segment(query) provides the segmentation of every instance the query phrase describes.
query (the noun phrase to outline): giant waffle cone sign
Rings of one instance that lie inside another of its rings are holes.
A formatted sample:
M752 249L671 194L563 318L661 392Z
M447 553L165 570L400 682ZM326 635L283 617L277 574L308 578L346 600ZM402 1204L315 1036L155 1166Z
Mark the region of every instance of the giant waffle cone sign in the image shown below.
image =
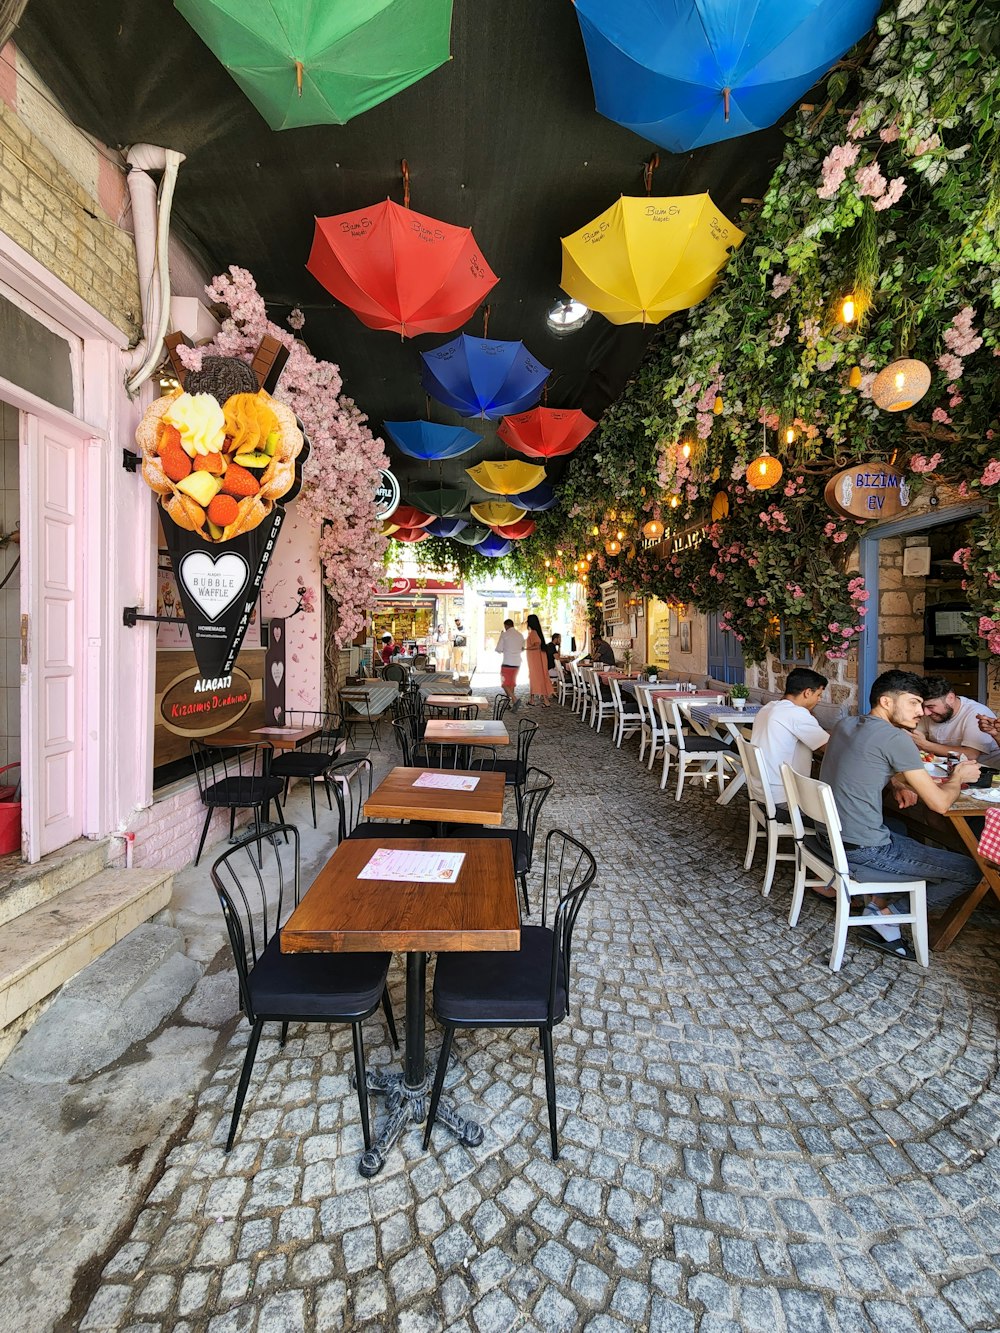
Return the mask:
M135 435L142 452L142 477L160 499L163 528L196 658L207 688L224 686L240 650L284 516L283 503L297 494L301 463L309 451L292 411L263 390L228 393L215 389L206 359L206 370L187 378L188 389L207 384L212 392L179 392L157 399L146 411ZM243 363L215 359L228 371L215 382L233 387L235 364L237 387L249 389L256 381L252 370Z

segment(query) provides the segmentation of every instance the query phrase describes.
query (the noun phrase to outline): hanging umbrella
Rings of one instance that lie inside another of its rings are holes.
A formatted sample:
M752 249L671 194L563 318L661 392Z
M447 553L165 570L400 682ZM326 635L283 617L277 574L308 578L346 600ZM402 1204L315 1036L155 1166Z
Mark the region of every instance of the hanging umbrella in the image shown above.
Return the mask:
M613 324L658 323L669 314L694 306L709 294L731 251L742 243L744 235L714 204L707 193L696 195L657 198L623 197L580 230L562 239L563 260L561 285L569 295L605 315Z
M455 536L467 527L467 521L461 518L445 517L436 519L423 530L433 536L447 538Z
M483 257L470 230L427 217L387 199L368 208L316 220L314 238L307 268L336 300L349 307L368 328L394 331L402 336L453 331L465 323L498 280Z
M464 489L439 485L407 491L406 500L425 512L437 518L450 517L460 513L467 505L469 498L468 494Z
M475 545L475 549L482 555L495 558L507 555L512 548L513 543L492 533Z
M384 428L392 441L405 455L424 461L445 459L462 455L482 443L482 437L463 427L444 425L418 420L404 422L390 421L383 422Z
M523 511L539 512L551 509L557 502L557 496L551 484L544 482L530 490L510 497L510 502L515 505L520 506Z
M469 546L475 546L490 535L490 529L488 525L482 525L478 526L470 524L460 532L454 534L454 540Z
M575 0L599 112L677 154L775 124L871 27L881 0L649 0L643 4L622 4L620 0Z
M508 502L482 502L471 506L471 513L474 518L490 527L504 526L517 522L525 516L526 511Z
M424 512L406 503L400 503L389 517L394 524L401 528L409 528L414 529L426 527L432 520L434 516Z
M537 526L536 521L529 517L525 517L512 524L495 526L493 530L496 535L513 540L520 540L533 534Z
M508 495L531 489L542 482L546 475L544 467L530 464L517 460L485 460L465 471L482 490L497 494Z
M529 411L503 417L497 432L498 438L515 450L530 458L544 458L564 456L572 453L597 424L579 409L551 409L539 406Z
M421 381L426 391L440 402L466 416L484 416L493 419L531 406L537 399L550 370L539 364L520 341L490 341L461 335L449 343L420 355L424 364Z
M449 60L452 0L354 0L338 4L305 4L300 0L175 0L175 5L274 130L317 124L342 124L402 91Z
M400 527L392 536L394 540L409 544L415 544L425 539L430 535L425 528L408 528Z
M379 530L382 535L387 537L394 534L399 529L399 525L392 522L388 519L386 519L381 522Z

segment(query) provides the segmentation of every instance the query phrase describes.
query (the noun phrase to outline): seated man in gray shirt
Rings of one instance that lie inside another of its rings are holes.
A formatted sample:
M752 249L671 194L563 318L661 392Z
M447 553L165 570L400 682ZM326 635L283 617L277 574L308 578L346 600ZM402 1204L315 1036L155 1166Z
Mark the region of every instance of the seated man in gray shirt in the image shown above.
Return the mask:
M939 814L949 809L961 793L962 784L977 780L980 767L974 762L960 762L946 782L937 785L924 768L912 734L923 715L923 680L909 671L887 671L876 679L870 693L871 711L866 715L844 719L834 728L822 763L821 780L831 786L841 822L847 860L851 869L882 873L902 879L927 881L927 906L942 906L978 884L982 876L977 864L965 855L926 845L890 829L883 818L882 793L888 782L901 790L901 806L919 799ZM864 914L872 917L872 929L857 932L867 943L902 958L913 959L913 953L902 940L898 926L881 920L907 908L907 898L871 897Z

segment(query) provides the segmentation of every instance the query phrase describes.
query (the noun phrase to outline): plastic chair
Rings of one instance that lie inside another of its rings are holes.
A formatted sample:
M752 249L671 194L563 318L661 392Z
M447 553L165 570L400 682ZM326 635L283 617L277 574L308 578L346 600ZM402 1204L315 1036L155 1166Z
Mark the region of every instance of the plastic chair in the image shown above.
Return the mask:
M230 809L230 838L234 832L236 811L242 809L253 809L256 835L260 836L263 807L270 801L274 801L280 822L283 816L278 798L284 784L280 778L270 776L271 748L265 745L237 748L233 747L217 748L192 739L190 746L200 797L207 810L194 864L198 866L212 816L217 809Z
M724 767L729 748L726 742L710 737L685 734L679 707L676 700L661 696L656 703L665 730L670 732L669 740L665 739L663 772L661 779L661 790L666 784L671 758L677 758L678 774L675 799L680 800L687 777L701 779L707 788L709 780L714 777L720 793L724 790Z
M348 1023L352 1026L356 1083L365 1147L371 1146L362 1022L382 1006L392 1041L398 1050L396 1030L386 988L390 953L281 953L279 929L300 901L299 831L285 824L265 836L251 835L226 851L212 866L211 877L222 907L238 975L241 1007L249 1022L250 1031L225 1150L228 1154L234 1141L264 1022L281 1022L280 1045L284 1046L290 1023ZM286 847L277 836L283 833L289 841Z
M630 691L623 692L619 680L611 677L610 684L614 708L615 723L613 736L617 749L621 747L624 738L640 732L642 728L642 716L636 694Z
M777 861L797 862L794 848L788 852L779 852L779 839L794 838L794 829L791 823L779 819L770 783L768 779L766 762L760 749L738 733L736 744L746 778L749 810L749 827L744 869L750 869L754 860L758 839L765 838L767 853L764 878L761 890L762 896L769 896Z
M798 921L806 887L831 886L836 889L836 911L834 937L829 966L832 971L840 971L845 950L848 929L854 926L872 926L871 917L850 914L851 898L873 895L909 898L910 913L891 916L893 925L910 924L915 954L922 967L929 967L928 934L926 911L926 882L889 877L883 872L851 871L842 842L840 817L829 785L797 773L786 763L781 769L796 845L796 872L788 925L795 927ZM811 830L807 835L803 816L812 820L816 829L825 835L830 847L825 847Z
M572 939L576 921L596 874L596 862L588 848L565 833L556 829L547 834L540 926L521 926L520 947L516 952L442 953L437 958L433 995L434 1013L445 1028L437 1064L423 1144L429 1146L456 1028L537 1028L543 1052L552 1159L559 1158L552 1030L568 1016ZM557 900L552 927L547 926L549 897Z

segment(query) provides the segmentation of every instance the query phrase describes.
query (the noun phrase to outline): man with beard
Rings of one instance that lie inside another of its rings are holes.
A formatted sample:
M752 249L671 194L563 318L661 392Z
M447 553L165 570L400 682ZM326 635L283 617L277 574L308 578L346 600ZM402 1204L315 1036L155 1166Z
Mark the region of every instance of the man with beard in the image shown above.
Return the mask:
M946 756L950 753L960 753L971 759L983 759L989 767L1000 766L1000 747L994 737L980 728L979 717L994 718L992 710L974 700L956 693L951 683L941 677L931 677L924 680L925 697L923 709L924 717L919 729L925 739L918 734L917 739L922 748L935 755Z
M975 887L982 877L978 866L967 856L917 842L885 825L882 804L882 792L889 782L908 798L899 804L908 804L919 798L930 809L944 814L961 794L962 784L978 780L979 764L969 761L959 762L948 780L938 785L925 770L912 734L924 714L924 681L911 672L892 670L877 677L870 692L870 713L842 720L833 730L822 764L821 777L832 789L841 822L846 857L851 871L927 882L927 907L940 907ZM908 961L915 957L890 917L908 910L908 898L872 895L864 911L872 920L871 926L856 933L865 943Z

